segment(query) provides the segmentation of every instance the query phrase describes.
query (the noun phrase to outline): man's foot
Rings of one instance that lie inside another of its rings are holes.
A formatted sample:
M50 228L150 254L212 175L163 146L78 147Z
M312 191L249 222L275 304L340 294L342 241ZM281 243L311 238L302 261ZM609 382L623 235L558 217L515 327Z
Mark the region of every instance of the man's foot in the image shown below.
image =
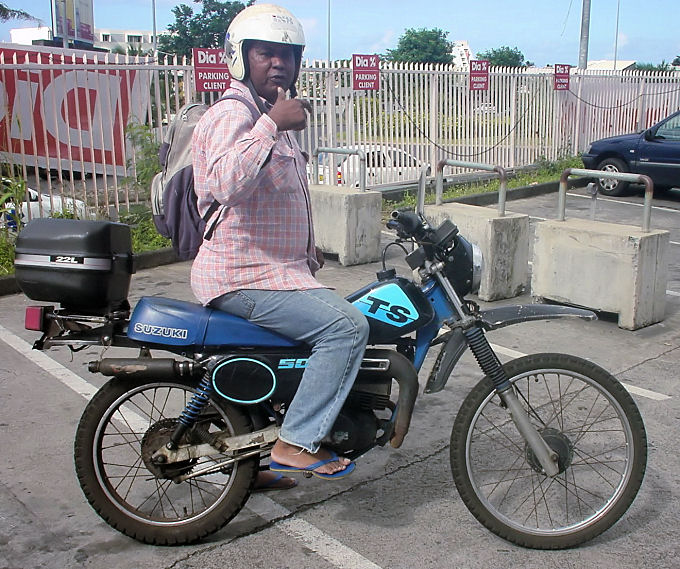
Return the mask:
M348 469L353 464L348 458L340 457L324 449L320 449L318 452L313 454L305 450L293 445L284 442L278 439L271 451L271 458L273 462L280 466L287 467L294 471L303 471L308 470L315 474L332 475ZM320 464L316 468L308 469L315 464Z
M256 492L260 492L270 490L284 490L293 488L297 486L297 481L293 478L284 476L279 473L275 473L268 470L262 470L258 472L253 491Z

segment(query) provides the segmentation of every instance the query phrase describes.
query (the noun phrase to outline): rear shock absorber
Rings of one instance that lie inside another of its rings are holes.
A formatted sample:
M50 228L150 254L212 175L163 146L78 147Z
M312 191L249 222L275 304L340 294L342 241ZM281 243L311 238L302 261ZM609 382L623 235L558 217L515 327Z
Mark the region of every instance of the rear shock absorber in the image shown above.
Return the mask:
M465 336L469 346L483 372L491 379L497 394L503 392L510 388L510 383L506 373L483 332L477 326L464 331Z
M213 388L211 379L212 373L212 367L209 367L205 372L201 381L195 393L178 418L179 423L176 427L169 441L166 446L169 450L176 450L183 436L196 422L200 414L207 404L213 392Z

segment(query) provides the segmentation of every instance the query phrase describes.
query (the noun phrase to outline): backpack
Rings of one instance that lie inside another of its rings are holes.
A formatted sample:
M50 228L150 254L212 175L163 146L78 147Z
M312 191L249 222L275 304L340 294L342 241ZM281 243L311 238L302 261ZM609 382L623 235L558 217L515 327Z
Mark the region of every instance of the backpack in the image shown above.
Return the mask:
M197 197L195 193L191 147L194 128L209 107L202 103L189 103L181 107L169 128L159 151L159 158L162 169L152 180L151 189L151 201L154 224L161 235L171 240L173 248L181 261L195 258L203 239L209 240L212 236L216 223L206 232L208 221L220 207L220 203L215 199L204 216L200 215L197 204ZM255 121L259 119L260 114L250 101L238 95L228 95L217 100L234 99L243 102L249 109Z

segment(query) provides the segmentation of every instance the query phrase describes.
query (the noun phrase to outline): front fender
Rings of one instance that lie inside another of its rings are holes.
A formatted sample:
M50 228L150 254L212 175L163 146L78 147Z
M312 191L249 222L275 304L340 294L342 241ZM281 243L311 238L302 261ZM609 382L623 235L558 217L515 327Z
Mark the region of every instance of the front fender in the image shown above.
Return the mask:
M484 329L489 331L520 323L529 321L553 319L567 317L576 317L588 320L597 320L596 314L590 310L565 306L542 304L528 304L526 305L511 305L479 312L479 322ZM425 387L425 393L436 393L444 388L453 369L467 347L467 342L461 328L454 328L437 339L436 343L444 343L432 369Z
M566 317L575 317L587 320L596 320L597 316L594 312L586 309L565 306L545 304L528 304L524 305L512 305L486 310L480 311L479 316L485 330L495 330L519 323L538 320L544 320L561 318Z

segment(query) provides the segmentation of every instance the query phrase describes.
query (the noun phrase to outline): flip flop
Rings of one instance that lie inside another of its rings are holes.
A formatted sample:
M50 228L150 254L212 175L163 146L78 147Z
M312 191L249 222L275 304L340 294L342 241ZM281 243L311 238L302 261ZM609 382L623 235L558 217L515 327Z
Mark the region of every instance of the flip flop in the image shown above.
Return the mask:
M333 480L343 478L353 472L356 466L355 462L350 462L345 469L336 472L332 474L319 473L314 470L324 465L338 460L338 455L333 452L330 457L330 458L316 462L306 467L296 467L283 465L277 462L272 460L269 465L270 470L275 472L298 473L310 474L319 478L329 480Z
M282 490L291 489L297 486L297 481L292 478L286 477L282 474L278 473L275 476L266 482L261 484L257 483L252 492L262 492L272 490Z

